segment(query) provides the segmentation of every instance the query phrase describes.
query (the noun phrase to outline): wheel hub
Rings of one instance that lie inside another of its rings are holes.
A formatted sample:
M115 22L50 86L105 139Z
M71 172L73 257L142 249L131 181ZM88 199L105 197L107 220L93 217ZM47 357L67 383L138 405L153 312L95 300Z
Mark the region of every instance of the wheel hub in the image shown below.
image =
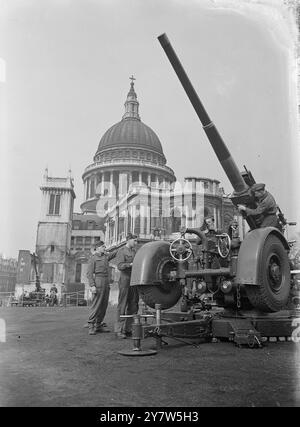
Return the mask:
M280 288L282 281L282 274L280 262L278 258L274 255L272 256L271 256L269 261L268 270L270 282L271 285L274 290L278 290Z

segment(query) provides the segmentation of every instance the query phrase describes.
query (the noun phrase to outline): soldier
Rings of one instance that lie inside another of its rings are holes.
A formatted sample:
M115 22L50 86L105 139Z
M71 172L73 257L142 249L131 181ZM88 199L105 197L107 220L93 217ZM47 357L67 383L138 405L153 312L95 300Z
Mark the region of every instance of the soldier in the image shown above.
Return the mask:
M211 215L209 215L205 217L202 225L200 229L202 231L206 234L214 234L216 233L215 222L214 217Z
M103 241L98 241L95 246L95 253L91 258L88 267L87 277L92 291L93 297L88 321L89 329L89 335L94 335L98 332L110 332L104 329L102 322L105 316L108 304L110 288L109 285L109 262L116 254L116 250L113 254L108 254Z
M251 190L254 196L257 201L257 208L253 209L248 208L243 205L237 205L240 212L244 211L246 215L253 215L257 216L257 223L259 226L261 228L270 226L275 227L282 231L282 228L279 222L278 218L276 214L277 210L277 206L276 202L274 198L270 193L265 190L265 184L261 183L256 184L252 185Z
M117 319L115 325L115 333L118 338L125 338L131 335L132 318L121 319L119 315L127 315L136 314L138 311L138 305L139 297L137 288L134 286L130 288L130 282L133 259L134 259L136 252L137 236L129 233L126 238L127 242L125 246L119 249L117 256L117 266L120 271L118 304L117 311Z
M56 294L58 293L58 290L55 283L53 283L51 289L50 290L50 294L52 292Z

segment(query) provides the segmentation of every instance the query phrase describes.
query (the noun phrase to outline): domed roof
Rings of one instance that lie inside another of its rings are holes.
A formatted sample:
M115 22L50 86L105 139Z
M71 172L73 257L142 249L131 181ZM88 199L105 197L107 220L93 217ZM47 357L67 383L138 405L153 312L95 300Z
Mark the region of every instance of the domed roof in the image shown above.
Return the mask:
M138 148L147 148L158 153L164 157L162 147L158 137L154 131L148 126L141 122L139 114L139 103L137 100L137 96L134 89L133 77L131 77L131 86L125 102L125 112L121 121L115 124L107 130L101 139L97 150L96 155L102 151L111 148L125 147Z
M110 148L122 147L127 146L141 148L147 148L157 152L162 155L163 155L162 147L159 139L155 132L148 126L136 119L126 118L117 123L107 130L101 139L98 148L97 153L105 149Z

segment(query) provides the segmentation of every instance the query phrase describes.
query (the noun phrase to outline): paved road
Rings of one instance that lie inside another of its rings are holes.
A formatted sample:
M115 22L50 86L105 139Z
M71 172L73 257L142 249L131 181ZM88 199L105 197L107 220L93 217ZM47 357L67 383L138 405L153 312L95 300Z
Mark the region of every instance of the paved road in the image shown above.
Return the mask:
M300 406L300 345L289 342L268 343L266 347L257 350L239 349L229 343L206 343L197 348L177 343L169 340L170 345L163 348L158 355L138 358L130 358L119 355L118 350L132 347L131 340L117 340L112 333L89 336L83 326L86 320L88 311L87 307L53 308L16 308L0 308L0 319L4 319L6 324L6 343L0 342L0 406L122 406L146 407L153 406L165 407L212 406ZM110 306L106 320L111 330L113 326L115 308ZM154 343L151 338L143 342L143 348L152 348Z

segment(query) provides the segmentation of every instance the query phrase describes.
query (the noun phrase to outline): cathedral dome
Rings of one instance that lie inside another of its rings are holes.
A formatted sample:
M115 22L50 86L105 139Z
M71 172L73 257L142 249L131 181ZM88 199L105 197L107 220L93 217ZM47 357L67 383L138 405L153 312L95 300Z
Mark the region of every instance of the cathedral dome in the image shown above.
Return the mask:
M133 77L131 77L132 81L124 106L125 106L125 112L121 121L110 127L101 138L95 157L95 158L102 152L110 149L127 148L131 148L135 149L139 148L153 151L159 155L164 159L164 156L161 143L155 132L141 121L139 114L139 104L136 93L134 88Z
M134 118L123 118L122 120L114 125L105 132L101 139L98 147L97 154L104 150L111 148L120 148L124 147L139 148L144 148L149 149L163 155L162 147L159 139L155 132L148 126L143 123L139 120Z
M155 132L148 126L142 122L139 113L139 104L134 87L134 77L130 77L130 88L125 103L125 111L121 120L113 125L105 132L100 141L92 163L86 167L82 176L85 187L84 191L85 199L81 206L82 212L96 213L99 199L108 206L108 201L116 197L116 201L125 195L132 184L139 188L143 186L160 189L170 189L171 184L176 181L174 171L166 165L167 161L164 155L161 143Z

